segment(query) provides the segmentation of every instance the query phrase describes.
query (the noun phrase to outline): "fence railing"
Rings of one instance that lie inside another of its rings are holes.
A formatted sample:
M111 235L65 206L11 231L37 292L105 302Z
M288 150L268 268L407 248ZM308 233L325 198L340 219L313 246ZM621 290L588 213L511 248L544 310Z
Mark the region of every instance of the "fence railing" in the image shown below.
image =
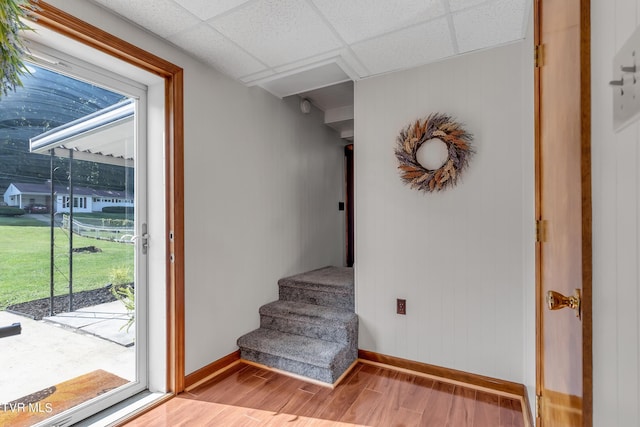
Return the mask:
M123 221L123 225L106 225L109 221L102 221L99 223L94 219L92 224L84 221L90 218L83 218L83 222L79 221L75 217L72 222L72 232L78 235L101 240L106 240L127 243L133 243L134 239L134 228L132 222L133 221ZM68 230L70 229L70 219L69 215L63 214L62 219L62 227ZM130 222L130 225L126 223Z

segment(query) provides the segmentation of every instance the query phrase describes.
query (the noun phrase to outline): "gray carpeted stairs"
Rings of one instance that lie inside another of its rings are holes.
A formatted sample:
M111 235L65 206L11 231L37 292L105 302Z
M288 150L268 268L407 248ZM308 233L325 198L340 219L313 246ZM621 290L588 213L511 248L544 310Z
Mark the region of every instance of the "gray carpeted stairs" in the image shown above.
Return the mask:
M354 281L352 268L340 267L327 267L278 280L279 300L260 307L260 328L240 337L237 342L241 350L241 358L328 383L334 383L357 357L358 318L354 311Z

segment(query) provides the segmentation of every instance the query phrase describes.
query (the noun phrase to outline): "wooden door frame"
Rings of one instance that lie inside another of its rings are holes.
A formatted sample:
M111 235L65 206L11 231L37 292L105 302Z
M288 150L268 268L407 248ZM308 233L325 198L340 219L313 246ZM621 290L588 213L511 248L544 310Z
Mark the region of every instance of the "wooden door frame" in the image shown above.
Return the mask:
M580 75L575 77L581 80L580 100L581 108L581 160L582 220L582 314L583 392L582 409L584 426L593 426L593 385L592 362L592 216L591 183L591 87L590 0L578 0L580 4ZM542 313L546 308L542 282L541 243L537 241L535 250L536 298L536 395L541 392L543 380L543 355L544 339L542 328L543 323ZM535 216L537 221L542 220L541 155L541 109L540 66L534 68L534 83L535 173ZM534 46L542 45L540 24L542 0L534 0ZM542 57L538 59L544 65L544 48L537 53Z
M346 266L352 268L355 260L354 223L354 147L352 143L345 146L344 150L345 156L345 188L346 210L346 221L345 225L346 233Z
M38 9L34 14L38 24L141 69L163 78L165 82L165 151L167 160L165 166L166 183L165 204L167 241L166 248L166 264L167 268L166 287L167 311L167 373L166 384L167 392L176 394L184 390L185 374L184 299L184 133L183 69L81 20L41 0L38 4Z

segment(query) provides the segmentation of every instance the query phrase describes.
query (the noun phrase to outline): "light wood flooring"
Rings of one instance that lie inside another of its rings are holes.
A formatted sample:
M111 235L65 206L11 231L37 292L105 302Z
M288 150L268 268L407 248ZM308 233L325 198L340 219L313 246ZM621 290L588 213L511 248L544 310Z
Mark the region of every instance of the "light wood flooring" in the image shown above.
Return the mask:
M520 400L505 397L363 362L358 362L349 374L333 389L308 382L240 362L218 376L188 392L183 393L127 424L127 426L342 426L354 425L375 426L426 426L525 427Z

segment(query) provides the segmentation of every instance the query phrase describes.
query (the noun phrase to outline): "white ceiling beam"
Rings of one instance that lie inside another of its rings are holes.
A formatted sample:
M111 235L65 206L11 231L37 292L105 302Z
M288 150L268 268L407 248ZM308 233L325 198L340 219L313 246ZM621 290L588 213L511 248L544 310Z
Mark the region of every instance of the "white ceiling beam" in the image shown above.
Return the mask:
M326 110L324 116L324 121L326 125L333 123L350 120L354 120L354 110L353 105L348 105L350 106L346 106L329 109Z
M345 129L340 132L340 138L344 139L348 139L352 140L354 136L354 130L352 126L350 129Z

